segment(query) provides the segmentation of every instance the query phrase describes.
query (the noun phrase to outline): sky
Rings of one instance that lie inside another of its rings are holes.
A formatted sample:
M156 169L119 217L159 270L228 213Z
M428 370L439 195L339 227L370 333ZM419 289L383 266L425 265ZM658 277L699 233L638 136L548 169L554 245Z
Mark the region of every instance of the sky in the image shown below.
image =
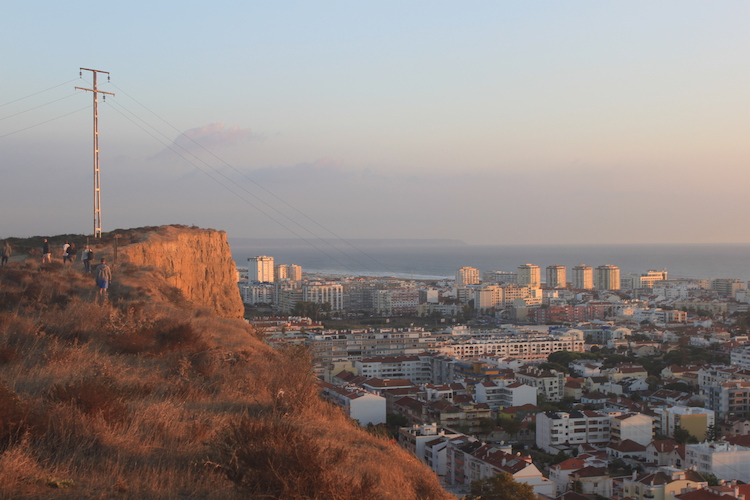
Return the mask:
M0 237L93 232L93 94L73 87L92 88L92 73L78 68L99 69L98 89L116 94L98 103L103 230L177 223L219 229L236 238L451 238L475 244L749 243L747 187L750 183L750 3L739 1L534 1L513 2L381 1L375 2L139 1L91 6L55 0L6 4L0 22L0 62Z

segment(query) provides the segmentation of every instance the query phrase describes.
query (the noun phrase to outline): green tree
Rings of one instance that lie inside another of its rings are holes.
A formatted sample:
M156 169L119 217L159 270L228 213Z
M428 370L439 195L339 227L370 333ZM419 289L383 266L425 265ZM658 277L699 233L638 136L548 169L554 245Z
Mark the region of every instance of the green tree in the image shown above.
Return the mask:
M520 431L522 424L520 420L513 418L501 418L499 424L499 425L503 431L512 437Z
M501 473L489 478L473 481L470 486L470 495L464 498L468 500L536 500L536 495L532 487L528 484L516 482L509 473Z
M691 438L696 439L692 435L688 430L678 426L679 427L675 427L673 434L673 438L678 444L683 445L687 443Z
M713 425L711 425L707 427L706 436L706 440L709 441L715 441L719 439L720 439L721 435L719 428L715 425L711 424Z

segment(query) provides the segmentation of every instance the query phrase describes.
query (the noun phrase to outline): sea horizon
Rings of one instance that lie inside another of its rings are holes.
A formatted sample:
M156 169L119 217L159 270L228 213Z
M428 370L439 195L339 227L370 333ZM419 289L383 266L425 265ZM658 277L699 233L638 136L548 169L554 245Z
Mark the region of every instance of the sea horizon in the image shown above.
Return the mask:
M494 270L516 271L518 266L528 263L538 265L542 270L550 265L564 265L569 269L577 265L584 264L594 267L608 264L618 266L623 276L630 273L643 273L649 270L667 270L670 278L735 278L744 281L750 281L750 244L735 243L717 244L706 243L692 244L535 244L475 245L452 239L421 240L417 239L355 240L316 240L312 242L296 239L228 238L237 266L246 266L248 257L263 255L274 257L276 264L296 264L302 266L303 272L342 275L385 276L420 279L453 278L456 270L465 266L478 268L481 272Z

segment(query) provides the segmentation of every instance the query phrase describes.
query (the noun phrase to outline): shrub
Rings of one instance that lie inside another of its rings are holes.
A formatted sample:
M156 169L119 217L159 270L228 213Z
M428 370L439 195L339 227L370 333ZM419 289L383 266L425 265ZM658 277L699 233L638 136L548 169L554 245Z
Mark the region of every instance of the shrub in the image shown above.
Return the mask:
M127 407L124 403L124 392L116 386L114 382L106 378L100 379L90 377L63 384L58 384L51 387L48 392L49 399L53 401L70 403L74 405L84 414L103 418L106 422L121 422L127 420L129 412Z
M245 418L230 426L219 446L219 469L240 488L251 494L269 498L288 499L320 499L333 500L357 498L374 498L375 478L366 475L355 481L341 473L343 463L349 454L346 448L333 442L323 443L317 441L289 420L279 418L262 420Z
M42 419L13 391L4 383L0 383L0 450L3 450L28 434L36 434L42 432L44 427Z

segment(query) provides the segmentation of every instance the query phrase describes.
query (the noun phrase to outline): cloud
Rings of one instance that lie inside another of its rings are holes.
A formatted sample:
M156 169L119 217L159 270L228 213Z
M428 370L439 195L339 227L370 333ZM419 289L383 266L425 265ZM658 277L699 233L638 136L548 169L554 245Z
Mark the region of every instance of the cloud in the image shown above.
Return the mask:
M229 146L233 146L249 140L255 139L261 137L248 129L243 129L238 126L228 126L223 123L212 123L203 126L194 128L187 130L181 134L175 139L170 147L157 154L154 158L160 159L166 156L170 156L175 153L180 154L187 152L194 153L202 150L215 151Z

